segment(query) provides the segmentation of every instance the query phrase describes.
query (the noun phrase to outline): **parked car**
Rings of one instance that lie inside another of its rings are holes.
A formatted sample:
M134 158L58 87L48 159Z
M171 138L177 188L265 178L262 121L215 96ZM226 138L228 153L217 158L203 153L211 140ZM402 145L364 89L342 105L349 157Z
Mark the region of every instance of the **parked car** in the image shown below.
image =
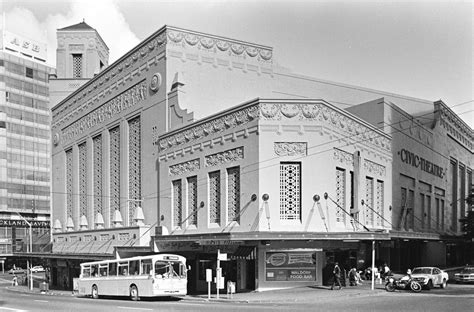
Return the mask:
M474 282L474 266L466 266L468 267L464 267L459 273L455 273L454 279L456 283L465 282L469 283L470 282Z
M46 270L42 267L44 266L36 266L32 267L30 271L31 271L31 273L45 272L44 271Z
M412 279L418 282L426 289L431 289L435 286L439 285L442 289L447 287L447 282L449 278L447 273L440 269L436 267L417 267L412 270Z
M25 274L26 272L27 271L19 267L14 267L16 268L12 268L7 272L10 274Z

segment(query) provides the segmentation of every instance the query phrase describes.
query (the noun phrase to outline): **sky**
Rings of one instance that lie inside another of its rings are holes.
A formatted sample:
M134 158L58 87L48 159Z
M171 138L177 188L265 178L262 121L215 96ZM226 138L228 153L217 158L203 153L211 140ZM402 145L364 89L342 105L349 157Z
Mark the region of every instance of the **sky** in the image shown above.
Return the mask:
M441 99L470 126L474 128L473 75L473 33L474 1L430 1L426 0L392 1L374 0L370 1L288 0L212 0L191 1L179 0L0 0L0 10L5 13L0 18L6 29L17 34L48 44L48 63L55 65L56 30L84 21L98 31L110 49L110 64L164 25L169 25L273 47L274 61L295 73L338 82L380 90L433 101Z

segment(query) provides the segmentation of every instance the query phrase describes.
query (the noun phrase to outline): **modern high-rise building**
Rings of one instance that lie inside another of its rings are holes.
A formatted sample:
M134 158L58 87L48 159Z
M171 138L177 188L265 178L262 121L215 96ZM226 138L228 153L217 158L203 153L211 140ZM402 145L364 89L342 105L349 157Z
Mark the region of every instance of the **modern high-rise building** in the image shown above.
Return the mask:
M17 252L42 252L50 246L50 197L51 186L50 171L51 167L50 148L50 116L48 78L51 68L46 63L46 44L31 40L2 29L0 40L0 257L12 256Z

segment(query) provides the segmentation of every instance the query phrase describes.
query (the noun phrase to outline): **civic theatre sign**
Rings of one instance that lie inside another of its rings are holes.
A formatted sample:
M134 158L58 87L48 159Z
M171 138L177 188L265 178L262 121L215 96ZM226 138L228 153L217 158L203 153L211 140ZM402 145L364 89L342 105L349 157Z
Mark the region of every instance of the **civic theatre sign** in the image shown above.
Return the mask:
M0 219L0 227L15 227L28 228L29 226L26 222L25 220L18 220L4 219ZM33 228L49 228L50 226L50 221L45 221L29 220L28 222L30 223Z
M441 167L412 152L405 149L401 149L398 153L400 156L401 161L423 171L439 177L443 178L445 174L445 170Z

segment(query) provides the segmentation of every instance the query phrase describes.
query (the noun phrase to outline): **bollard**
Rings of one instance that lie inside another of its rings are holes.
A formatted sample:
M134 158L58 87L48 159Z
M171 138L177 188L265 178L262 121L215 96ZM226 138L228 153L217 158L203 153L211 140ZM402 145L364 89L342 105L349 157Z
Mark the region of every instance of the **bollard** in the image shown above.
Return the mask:
M48 291L48 287L49 285L45 282L43 281L40 285L40 292L43 294L47 292Z

